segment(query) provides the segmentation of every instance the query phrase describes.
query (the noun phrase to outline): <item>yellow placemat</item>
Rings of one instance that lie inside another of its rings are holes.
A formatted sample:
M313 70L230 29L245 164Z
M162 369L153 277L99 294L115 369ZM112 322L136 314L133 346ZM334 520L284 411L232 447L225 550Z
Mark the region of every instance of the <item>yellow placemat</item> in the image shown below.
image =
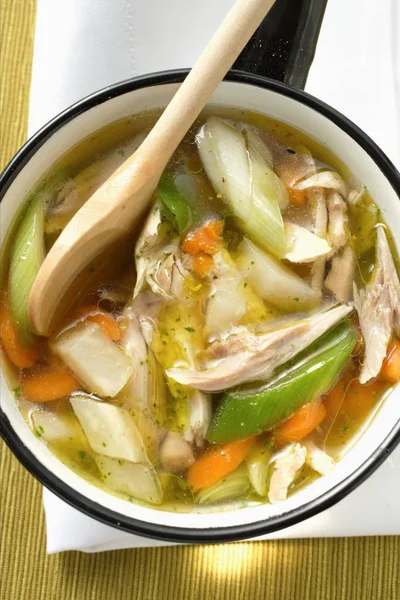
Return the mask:
M45 532L40 485L21 466L4 444L0 442L0 599L6 600L291 600L400 600L400 537L294 540L203 546L156 548L117 551L94 555L87 555L71 552L49 557L45 555ZM35 0L0 0L0 75L1 79L0 164L1 169L24 141L26 134L31 61L33 45Z

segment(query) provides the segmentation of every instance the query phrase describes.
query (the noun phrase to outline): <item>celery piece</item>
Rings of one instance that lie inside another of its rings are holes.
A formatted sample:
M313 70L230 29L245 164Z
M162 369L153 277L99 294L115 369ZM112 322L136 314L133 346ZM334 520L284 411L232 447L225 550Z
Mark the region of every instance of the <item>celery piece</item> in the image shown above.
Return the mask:
M21 343L27 346L33 346L37 340L29 319L28 306L31 289L37 274L45 257L44 224L46 211L52 197L65 176L64 172L46 182L38 192L33 194L18 228L11 248L8 289L10 310L17 335Z
M224 501L231 500L242 496L248 492L250 488L250 483L246 467L245 465L241 465L232 473L212 486L199 492L196 497L197 503L201 505L220 503Z
M329 391L334 384L350 356L357 339L357 332L346 323L342 323L326 334L306 351L287 364L285 369L268 382L257 388L242 388L225 394L214 416L206 436L210 442L225 443L246 438L272 428L289 417L299 408Z
M280 205L284 206L287 202L287 193L283 184L272 169L268 161L269 152L260 138L249 128L242 132L231 124L215 117L211 117L200 130L196 137L198 151L208 177L217 194L228 204L240 228L245 232L258 244L278 257L282 257L286 250L286 241Z
M35 335L29 320L28 305L31 288L45 256L44 235L44 224L46 192L41 192L30 202L19 227L11 250L9 276L9 302L10 310L18 338L25 345L32 346L35 342Z

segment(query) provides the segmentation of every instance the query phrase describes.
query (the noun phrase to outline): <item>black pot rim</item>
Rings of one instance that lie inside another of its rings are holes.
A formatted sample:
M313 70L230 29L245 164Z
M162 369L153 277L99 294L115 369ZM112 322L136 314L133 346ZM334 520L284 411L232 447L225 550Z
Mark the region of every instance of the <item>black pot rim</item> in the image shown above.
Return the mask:
M225 542L245 539L270 533L293 525L311 517L334 505L355 489L381 465L400 441L400 419L394 426L384 441L358 469L334 487L315 499L285 514L253 523L217 528L201 529L166 526L143 521L129 517L106 508L74 490L41 464L16 434L4 412L0 408L0 434L11 450L25 468L53 493L73 507L103 523L124 531L146 537L173 542L189 543L204 542ZM181 82L188 73L187 68L155 73L134 78L106 87L77 102L54 118L28 140L7 166L0 177L0 202L11 184L33 155L54 132L79 115L94 107L120 95L142 88ZM400 198L400 174L382 150L358 127L343 115L323 102L305 92L273 80L239 71L230 71L224 80L260 87L291 98L328 118L357 142L374 161Z

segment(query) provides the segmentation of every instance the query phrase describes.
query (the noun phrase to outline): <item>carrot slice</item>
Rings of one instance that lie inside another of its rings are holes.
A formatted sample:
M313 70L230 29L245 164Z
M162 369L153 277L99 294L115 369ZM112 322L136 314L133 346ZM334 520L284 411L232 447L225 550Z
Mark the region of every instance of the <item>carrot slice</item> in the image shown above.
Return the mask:
M225 445L213 448L198 458L191 466L188 470L187 477L187 483L196 491L210 487L225 477L239 466L248 454L255 441L256 437L252 437L245 440L232 442Z
M22 369L32 367L35 363L40 352L40 344L30 348L25 348L18 340L12 319L8 307L6 291L2 293L0 300L0 335L3 347L7 355L14 365Z
M208 255L203 252L199 252L199 253L195 255L193 262L193 268L195 272L201 276L203 276L207 274L213 265L213 258L209 255Z
M194 256L200 252L204 252L206 254L213 255L221 249L222 243L223 220L210 220L187 234L182 244L182 250Z
M121 338L121 330L112 315L101 310L95 305L91 305L87 306L81 307L74 311L71 317L71 320L83 320L92 322L98 324L106 335L113 341L119 341Z
M299 190L292 188L289 187L288 190L290 203L295 206L303 206L306 202L306 191L304 190Z
M275 430L274 435L276 441L279 445L283 445L289 442L301 440L314 430L325 418L327 415L327 410L320 400L310 402L301 408L291 417Z
M68 370L54 370L48 369L42 369L33 374L24 377L21 382L21 392L23 398L32 402L47 402L62 398L75 391L81 390L82 388L78 380Z
M400 381L400 340L396 338L392 340L389 346L386 357L383 362L380 375L386 380L393 383Z

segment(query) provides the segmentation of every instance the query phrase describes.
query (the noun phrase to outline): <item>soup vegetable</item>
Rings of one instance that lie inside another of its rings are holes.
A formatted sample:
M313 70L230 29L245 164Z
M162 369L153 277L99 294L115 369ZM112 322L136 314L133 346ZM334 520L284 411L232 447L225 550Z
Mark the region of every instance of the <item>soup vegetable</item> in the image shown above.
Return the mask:
M116 123L84 141L57 162L31 194L13 226L3 251L3 283L1 297L1 340L15 397L32 430L61 460L95 484L127 499L175 510L198 510L204 505L276 503L319 476L327 476L376 411L385 395L400 379L400 290L396 255L390 232L364 186L358 186L341 162L302 133L258 115L215 113L201 118L182 143L162 177L150 209L138 231L89 265L62 305L50 336L39 338L32 329L28 316L28 300L31 287L46 253L79 208L142 141L153 116Z

